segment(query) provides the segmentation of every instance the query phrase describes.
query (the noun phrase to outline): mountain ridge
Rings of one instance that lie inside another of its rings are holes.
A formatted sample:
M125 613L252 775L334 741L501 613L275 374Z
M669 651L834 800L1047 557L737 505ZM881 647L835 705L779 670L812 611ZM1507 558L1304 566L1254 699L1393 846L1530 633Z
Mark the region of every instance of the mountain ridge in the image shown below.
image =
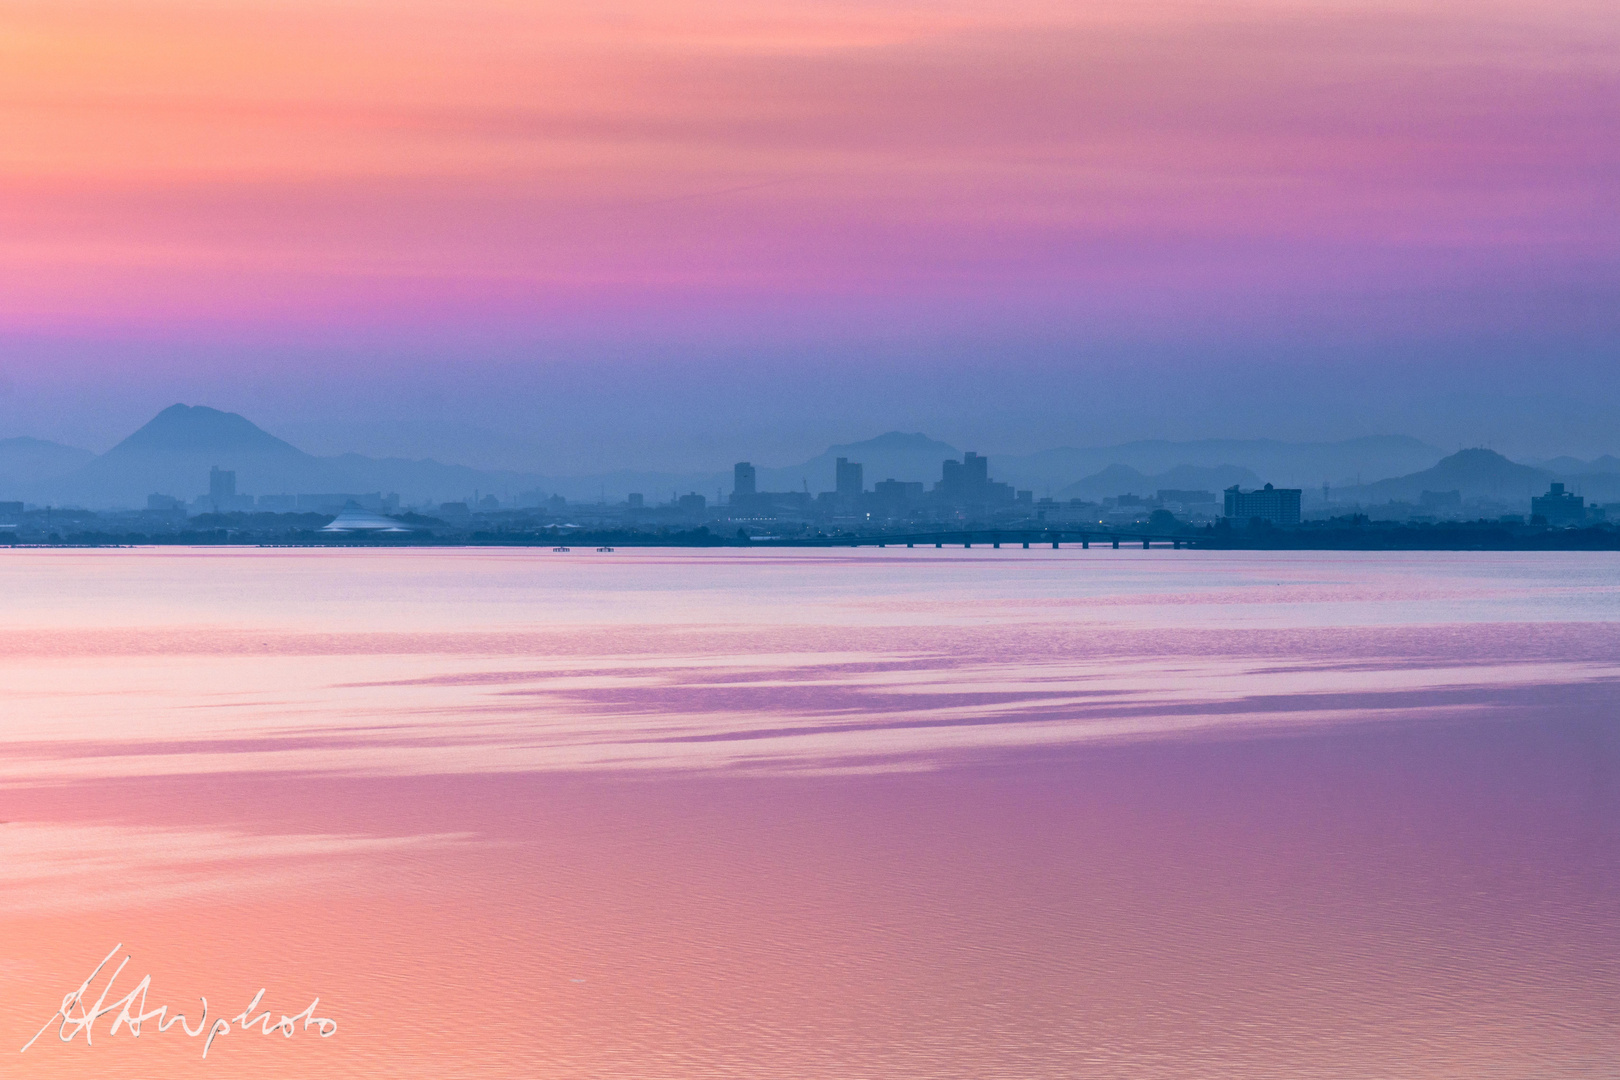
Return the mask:
M70 474L93 460L96 455L91 451L51 441L24 436L0 439L0 499L6 490L19 490L31 484Z
M1517 463L1494 451L1481 447L1464 449L1446 457L1429 469L1343 490L1337 498L1367 500L1411 500L1420 498L1423 491L1459 491L1464 499L1479 497L1525 499L1543 492L1555 478L1553 472Z
M1158 474L1145 474L1130 466L1115 464L1065 487L1057 493L1059 498L1079 498L1096 499L1125 494L1149 496L1162 489L1209 491L1217 502L1224 489L1235 484L1247 487L1258 487L1263 481L1250 469L1228 465L1209 467L1180 465Z
M239 415L207 406L175 404L102 454L23 436L0 441L0 497L108 507L143 505L146 494L161 493L188 499L206 488L211 466L237 472L237 491L255 495L344 492L397 491L409 502L458 500L478 491L509 496L528 490L561 494L573 501L618 500L637 490L653 502L687 491L724 496L732 487L731 469L684 473L626 469L580 476L550 476L537 472L472 467L426 458L311 455ZM1559 470L1516 463L1487 450L1448 456L1408 436L1370 436L1341 442L1290 443L1279 440L1140 440L1111 447L1062 448L1025 455L990 454L990 477L1045 494L1091 498L1168 488L1218 490L1231 484L1315 487L1315 481L1298 479L1303 471L1347 467L1357 461L1427 461L1427 466L1369 484L1332 483L1340 498L1386 499L1415 497L1423 490L1460 489L1467 493L1524 496L1561 477L1596 497L1620 491L1620 458L1556 459ZM831 490L835 459L845 456L862 464L867 487L886 478L936 483L944 460L962 458L958 448L922 433L893 430L866 440L837 444L800 463L784 466L756 464L759 490ZM1296 454L1287 470L1276 465ZM1613 462L1616 471L1594 471Z

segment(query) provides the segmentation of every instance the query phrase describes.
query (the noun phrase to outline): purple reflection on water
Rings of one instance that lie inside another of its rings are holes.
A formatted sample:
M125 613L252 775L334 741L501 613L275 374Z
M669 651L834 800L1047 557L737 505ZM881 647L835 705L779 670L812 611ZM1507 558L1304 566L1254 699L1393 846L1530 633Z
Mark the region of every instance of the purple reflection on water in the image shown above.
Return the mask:
M0 732L0 1034L21 1044L114 941L125 941L170 996L272 985L319 993L344 1025L337 1039L272 1047L225 1041L215 1051L240 1076L1228 1077L1600 1076L1620 1054L1620 804L1615 585L1602 558L1086 560L903 562L843 557L736 564L664 555L582 568L506 558L403 559L380 553L354 586L353 560L85 562L52 567L70 619L23 595L51 648L17 620L0 629L9 697L35 710ZM189 1051L125 1040L28 1056L29 1076L189 1075ZM111 614L157 612L144 632L74 602L91 578L127 598ZM796 597L795 619L769 618L775 585ZM347 599L334 611L315 601L326 573ZM278 593L288 579L312 583L310 600ZM234 588L234 621L209 623ZM162 598L180 566L191 590Z

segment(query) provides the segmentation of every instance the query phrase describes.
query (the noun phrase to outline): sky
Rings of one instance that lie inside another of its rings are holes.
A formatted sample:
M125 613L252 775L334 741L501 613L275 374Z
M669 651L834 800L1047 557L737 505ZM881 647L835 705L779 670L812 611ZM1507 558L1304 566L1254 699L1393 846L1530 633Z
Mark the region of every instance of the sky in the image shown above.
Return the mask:
M895 428L1009 453L1146 438L1341 438L1391 432L1524 454L1620 452L1620 19L1611 0L1153 3L922 0L624 0L585 4L519 0L9 0L0 10L0 437L29 434L102 450L176 400L237 411L314 452L400 453L547 470L786 461Z

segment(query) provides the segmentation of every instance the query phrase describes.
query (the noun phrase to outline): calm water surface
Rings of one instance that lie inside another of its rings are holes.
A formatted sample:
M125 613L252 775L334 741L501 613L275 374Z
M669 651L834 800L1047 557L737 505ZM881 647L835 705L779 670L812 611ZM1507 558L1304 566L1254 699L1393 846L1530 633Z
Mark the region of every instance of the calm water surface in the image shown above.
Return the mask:
M1620 565L1611 554L1332 554L923 549L843 552L154 550L0 551L0 1077L473 1077L1608 1077L1620 1055ZM121 986L152 975L151 1002L235 1015L261 986L278 1016L320 999L341 1030L332 1039L231 1034L209 1052L176 1031L20 1048L116 942L133 958Z

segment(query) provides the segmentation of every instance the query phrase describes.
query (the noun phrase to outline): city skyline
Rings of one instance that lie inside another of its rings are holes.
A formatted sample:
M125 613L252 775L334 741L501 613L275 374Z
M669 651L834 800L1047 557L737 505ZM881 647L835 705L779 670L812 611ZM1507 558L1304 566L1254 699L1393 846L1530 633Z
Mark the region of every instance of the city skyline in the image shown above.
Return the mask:
M542 546L572 539L601 544L598 553L613 552L612 544L698 546L902 544L907 548L987 541L992 547L1104 543L1225 548L1612 549L1620 503L1589 499L1546 471L1518 464L1487 450L1474 448L1446 457L1429 470L1340 492L1336 502L1327 483L1314 506L1304 490L1267 483L1245 490L1241 482L1216 490L1154 487L1154 483L1193 483L1219 475L1183 467L1156 479L1135 474L1145 495L1126 492L1100 499L1040 497L994 478L987 457L971 451L940 461L940 478L931 484L887 478L866 486L863 462L836 457L833 490L762 491L752 462L735 463L730 494L717 488L714 503L697 491L672 490L667 502L630 491L622 501L582 503L536 489L505 499L492 493L442 502L403 500L398 492L252 494L238 490L236 470L208 467L208 491L188 500L153 492L142 511L114 508L100 512L0 499L0 542L29 544L366 544ZM258 442L285 446L236 417L204 414L223 453ZM174 419L195 420L197 411L177 406L127 441L172 453ZM1580 479L1620 500L1620 471L1580 473ZM1116 484L1123 479L1116 467L1102 473ZM1390 496L1382 506L1367 499L1374 493ZM1620 466L1620 458L1587 464Z
M328 457L313 456L237 414L179 404L164 410L104 455L28 440L0 440L0 492L67 505L112 506L137 504L148 495L187 501L186 486L212 470L245 468L244 483L260 494L284 501L306 494L316 506L316 492L403 490L405 502L419 504L481 488L511 502L514 492L534 489L584 502L602 501L611 491L616 502L633 492L655 500L665 491L700 490L719 499L740 480L753 490L857 494L882 484L927 481L944 491L977 489L989 483L985 455L915 433L892 432L862 442L834 446L797 465L775 466L750 461L702 473L624 471L575 477L536 472L479 470L451 462L371 458L351 453ZM1312 487L1348 489L1396 485L1447 457L1441 448L1402 436L1335 443L1285 443L1272 440L1150 441L1106 447L1052 449L1032 455L995 455L1008 499L1014 488L1026 488L1036 495L1093 498L1164 488L1222 490L1234 484L1257 487L1264 483ZM1492 485L1529 489L1556 477L1601 494L1620 488L1620 460L1609 454L1588 461L1567 456L1519 464L1482 449L1491 466ZM210 484L208 493L217 501L221 493Z
M280 515L356 513L466 516L521 511L530 526L535 512L571 515L581 508L635 525L667 518L702 520L705 515L757 524L768 520L893 522L951 516L1008 521L1143 517L1162 510L1182 523L1261 516L1281 525L1337 516L1366 509L1394 519L1523 518L1524 505L1564 506L1562 491L1596 514L1620 513L1620 458L1560 458L1534 465L1518 463L1482 447L1449 454L1410 438L1299 445L1272 442L1150 443L1002 458L992 474L989 455L898 431L856 444L830 447L815 459L783 469L736 461L727 475L629 474L571 479L520 473L492 473L430 461L378 460L352 454L326 458L312 456L236 414L176 403L103 455L34 443L0 440L0 497L11 516L54 506L128 513L144 506L144 516L175 525L200 514ZM1292 480L1303 471L1319 470L1322 482ZM206 491L185 495L206 475ZM1354 479L1332 480L1354 464ZM1571 517L1558 509L1533 517Z

